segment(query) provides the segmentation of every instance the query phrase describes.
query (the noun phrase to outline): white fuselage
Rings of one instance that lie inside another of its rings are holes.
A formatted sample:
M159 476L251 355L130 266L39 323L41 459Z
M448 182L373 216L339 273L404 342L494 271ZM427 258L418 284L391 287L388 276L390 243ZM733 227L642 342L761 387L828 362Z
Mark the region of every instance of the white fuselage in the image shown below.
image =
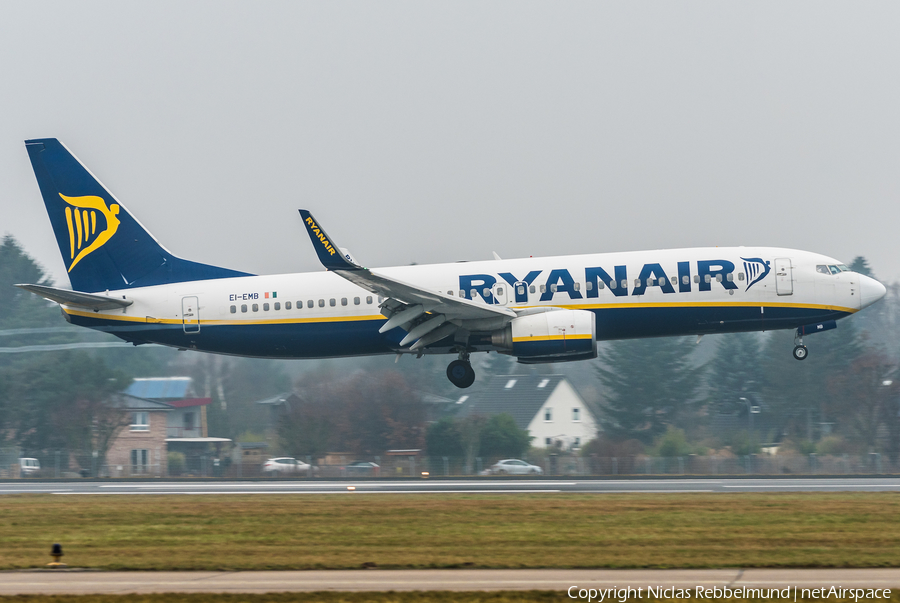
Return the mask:
M741 247L663 250L393 267L372 271L428 290L527 313L550 307L592 311L596 317L596 339L608 339L784 329L843 318L878 300L885 293L881 283L847 270L836 260L818 254L790 249ZM110 297L126 297L134 303L123 309L96 312L63 306L69 321L105 331L136 343L154 343L220 353L267 357L329 357L402 352L399 342L405 334L401 329L377 332L386 319L379 309L381 298L331 272L324 272L214 279L107 292ZM471 341L474 350L491 350L489 323L481 335L474 331ZM439 343L426 349L430 353L450 352L450 345Z

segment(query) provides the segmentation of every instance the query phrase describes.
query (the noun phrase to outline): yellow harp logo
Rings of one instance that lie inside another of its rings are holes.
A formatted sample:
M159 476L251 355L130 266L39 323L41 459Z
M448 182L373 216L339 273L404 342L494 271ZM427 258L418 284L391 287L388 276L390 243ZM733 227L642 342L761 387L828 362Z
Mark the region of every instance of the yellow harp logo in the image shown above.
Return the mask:
M68 268L68 273L77 265L79 261L97 249L103 246L116 232L120 222L116 216L119 212L119 205L111 204L108 209L103 199L97 196L68 197L60 193L60 197L69 205L65 209L65 213L69 236L71 263ZM98 213L102 215L105 221L105 229L97 234L97 217Z

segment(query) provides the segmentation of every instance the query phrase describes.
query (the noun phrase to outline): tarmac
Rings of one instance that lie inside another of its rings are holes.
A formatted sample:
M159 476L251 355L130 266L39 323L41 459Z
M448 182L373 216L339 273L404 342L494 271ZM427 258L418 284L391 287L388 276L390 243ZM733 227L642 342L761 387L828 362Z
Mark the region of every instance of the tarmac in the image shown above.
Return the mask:
M449 570L383 570L379 569L306 571L170 572L112 572L74 569L8 571L0 572L0 595L39 594L236 593L302 592L321 591L453 591L548 590L576 598L581 589L633 588L642 590L641 598L647 595L647 588L689 589L694 596L697 588L764 588L791 589L790 595L803 596L802 589L827 588L900 588L900 569L733 569L613 570L609 569Z

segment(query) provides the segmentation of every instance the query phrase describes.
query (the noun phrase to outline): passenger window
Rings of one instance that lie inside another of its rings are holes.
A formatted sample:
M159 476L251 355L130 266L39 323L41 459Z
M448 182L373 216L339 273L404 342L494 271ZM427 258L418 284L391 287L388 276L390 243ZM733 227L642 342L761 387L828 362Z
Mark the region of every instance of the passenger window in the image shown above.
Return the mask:
M470 296L472 300L474 300L478 298L477 290L473 289L471 289L470 292Z
M525 295L526 290L525 287L520 285L520 286L517 287L517 295L521 296Z
M529 288L530 293L534 294L536 291L534 284L533 286L532 284Z
M578 282L577 281L574 285L574 290L576 291L580 291L580 283Z
M627 289L627 281L624 279L622 279L621 283L621 287Z
M465 296L465 291L463 290L459 290L459 297L464 298Z
M314 300L308 300L307 303L307 307L309 308L313 308L314 306Z
M235 305L231 305L230 308L230 313L235 314L237 310Z
M270 307L269 303L264 303L263 306L263 310L265 311L269 311Z
M726 278L728 282L733 282L734 278L734 277L733 273L728 273Z
M253 312L257 312L259 311L259 307L258 304L252 304L252 310Z
M332 307L334 307L336 306L336 302L335 298L331 298L329 301L329 305Z
M347 306L348 304L348 299L346 298L342 298L341 301L341 305L343 306Z
M448 296L454 296L454 292L452 290L448 290L447 293Z
M319 299L318 301L318 305L320 308L324 308L325 306L325 300L323 299Z
M637 278L634 281L634 286L636 287L640 287L641 283L641 280Z
M361 301L359 297L354 297L354 305L360 305Z
M647 281L647 286L652 286L656 284L654 281L654 278L648 278Z
M491 293L491 292L490 288L487 288L487 287L483 289L483 295L486 299Z
M700 278L699 275L694 275L694 281L695 283L699 283L700 282ZM709 282L708 280L707 282ZM707 276L708 278L708 275Z
M292 302L288 301L289 302L285 302L285 309L287 310L291 310L292 308ZM298 308L300 306L299 302L298 304Z
M248 311L248 307L246 304L242 304L241 307L241 311L242 313L246 313Z
M546 285L541 285L540 287L540 291L541 293L545 293L546 291Z
M586 282L586 289L587 291L591 291L593 288L593 283L589 282Z
M688 275L684 275L683 277L682 275L682 280L683 284L687 285L690 284L690 278Z
M743 281L744 279L744 274L743 272L739 272L738 275L738 279L739 281Z
M610 289L616 289L617 287L617 282L615 281L610 281L609 285Z
M504 295L503 288L504 287L498 287L497 292L498 296L500 296Z
M705 283L711 283L711 275L707 274L706 276L705 274Z
M603 281L598 281L597 287L598 285L598 290L603 290L605 287L605 285ZM613 286L614 286L614 282L610 284Z
M823 274L830 275L831 273L827 265L817 265L816 268L817 273L821 273Z
M672 285L676 285L677 283L677 277L673 277L675 276L671 277L671 283Z
M275 302L274 305L274 310L276 310L276 311L281 309L281 305L280 302Z
M367 304L372 304L373 302L373 297L371 296L367 296L366 301Z
M557 286L556 284L552 284L550 287L551 292L554 293L557 291Z

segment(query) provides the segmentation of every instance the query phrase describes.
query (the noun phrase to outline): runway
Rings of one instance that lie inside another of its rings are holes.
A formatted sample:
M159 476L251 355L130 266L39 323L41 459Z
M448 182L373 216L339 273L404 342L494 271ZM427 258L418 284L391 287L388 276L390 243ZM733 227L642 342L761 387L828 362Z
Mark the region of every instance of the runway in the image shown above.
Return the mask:
M0 495L40 493L58 495L134 495L175 494L198 495L243 494L291 494L304 495L340 493L350 495L375 494L444 494L455 493L478 494L555 493L658 493L663 494L692 493L779 492L873 492L900 491L900 477L798 478L760 478L602 479L517 479L513 478L392 480L388 479L350 480L287 480L241 481L227 480L191 481L169 480L133 480L123 481L101 480L49 481L11 480L0 483Z
M547 590L557 591L566 599L571 592L576 600L580 589L632 588L647 596L647 587L689 589L693 596L698 588L798 588L798 596L802 596L802 590L835 586L842 588L900 588L900 569L763 569L657 570L377 570L223 572L122 572L22 571L0 572L0 596L27 594L110 594L153 593L245 593L335 591L435 591Z

